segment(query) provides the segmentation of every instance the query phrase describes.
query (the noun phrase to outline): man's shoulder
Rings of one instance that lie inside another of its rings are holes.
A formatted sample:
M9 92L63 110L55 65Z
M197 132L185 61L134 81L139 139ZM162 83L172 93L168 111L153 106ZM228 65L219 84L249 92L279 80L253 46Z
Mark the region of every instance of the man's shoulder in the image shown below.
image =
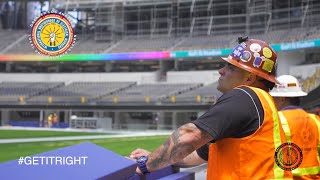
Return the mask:
M254 90L250 87L246 86L239 86L227 92L228 93L233 95L242 96L254 95L256 94Z
M278 112L282 114L286 117L304 118L305 119L309 118L313 118L312 115L303 109L301 108L295 108L297 109L291 108L292 109L288 108L290 109L283 109Z
M240 86L238 87L233 89L226 92L220 97L218 101L223 101L227 100L230 101L230 99L233 103L233 101L240 102L244 100L248 101L249 100L255 100L259 99L257 95L254 91L254 90L246 86Z

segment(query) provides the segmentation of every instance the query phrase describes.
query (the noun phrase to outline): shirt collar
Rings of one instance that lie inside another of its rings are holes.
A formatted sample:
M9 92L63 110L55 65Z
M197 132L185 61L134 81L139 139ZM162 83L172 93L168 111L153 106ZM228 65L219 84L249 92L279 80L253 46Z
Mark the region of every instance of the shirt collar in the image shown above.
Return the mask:
M298 109L304 109L302 107L298 106L291 105L289 106L284 107L280 110L282 111L283 110Z

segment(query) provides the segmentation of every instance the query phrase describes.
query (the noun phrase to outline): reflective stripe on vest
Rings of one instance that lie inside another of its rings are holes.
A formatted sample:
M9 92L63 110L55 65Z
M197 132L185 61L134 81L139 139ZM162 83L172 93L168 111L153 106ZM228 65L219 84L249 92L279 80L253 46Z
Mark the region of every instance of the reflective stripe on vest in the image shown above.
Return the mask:
M318 166L315 167L301 168L297 168L292 171L294 177L295 176L314 175L315 175L320 173L320 167ZM287 141L290 142L291 142L291 137L290 128L288 122L286 118L283 114L283 113L279 111L279 117L281 121L283 129L287 138ZM317 158L318 156L318 162L320 162L319 156L320 138L320 123L316 118L316 117L309 114L309 115L315 122L317 125L319 134L318 132L318 152Z
M287 142L291 142L291 138L290 127L289 127L287 119L285 117L281 111L279 111L279 116L282 126L283 129L286 136Z
M280 127L278 116L277 109L274 104L274 103L268 93L258 88L255 88L253 89L261 93L265 98L270 106L271 109L273 113L273 117L274 123L273 121L274 127L273 131L274 139L274 145L276 150L282 143L281 144ZM284 170L279 167L276 163L275 161L274 164L274 173L275 179L280 179L284 178Z
M320 156L319 158L320 154L320 120L318 119L317 119L316 115L312 114L309 114L309 116L313 119L316 124L318 128L318 133L319 131L318 136L318 149L317 147L318 151L318 155L317 158L318 156L318 161L320 165Z

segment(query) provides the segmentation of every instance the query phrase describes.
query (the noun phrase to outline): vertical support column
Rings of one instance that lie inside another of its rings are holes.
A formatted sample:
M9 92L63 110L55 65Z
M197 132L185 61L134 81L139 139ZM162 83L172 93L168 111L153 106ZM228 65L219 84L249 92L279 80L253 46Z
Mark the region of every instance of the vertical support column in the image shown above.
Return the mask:
M177 127L177 112L172 112L172 128L174 131Z
M174 59L174 70L179 71L179 60L178 59Z
M161 81L164 80L165 82L166 78L165 63L163 60L160 60L159 63L160 69L158 71L157 77L157 81Z
M97 113L99 113L99 118L104 118L104 112L105 111L101 110Z
M190 12L193 13L195 2L195 0L192 0L192 3L190 8Z
M120 112L114 112L114 120L113 129L120 129Z
M213 20L213 16L210 16L209 25L208 26L207 35L210 35L211 33L212 26Z
M1 122L2 126L5 125L9 125L10 115L10 111L7 109L3 109L1 113L1 118L2 124Z
M39 121L39 127L44 127L44 110L40 110Z
M170 61L161 60L159 61L160 69L158 70L159 74L160 75L156 78L160 78L156 80L160 81L166 81L166 79L167 71L168 71L174 68L174 66L175 62L170 60Z
M107 62L109 61L105 62L105 72L111 72L111 71L113 67L113 63L111 62Z
M191 23L190 32L190 36L192 36L195 22L195 17L193 17Z
M67 111L66 109L64 116L65 123L69 123L70 121L71 114L71 110Z
M94 111L94 117L101 118L103 117L103 111Z
M11 72L11 71L12 67L11 69L12 66L12 62L6 62L5 71L6 72Z
M158 118L157 130L161 130L165 128L164 127L165 119L164 121L165 116L165 112L162 112L162 111L158 113L158 116L159 120Z

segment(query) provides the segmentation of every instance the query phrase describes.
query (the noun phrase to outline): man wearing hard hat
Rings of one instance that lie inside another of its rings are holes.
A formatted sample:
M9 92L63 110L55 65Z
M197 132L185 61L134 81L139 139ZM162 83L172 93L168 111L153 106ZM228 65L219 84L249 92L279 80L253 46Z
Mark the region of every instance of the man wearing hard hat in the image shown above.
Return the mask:
M304 92L303 92L300 86L298 81L295 77L288 75L281 75L277 79L280 84L275 87L270 93L274 98L275 103L279 111L279 115L283 129L284 129L287 138L287 142L293 143L299 147L301 151L302 155L301 161L298 167L292 171L294 179L320 179L320 167L318 149L319 144L320 128L320 121L316 117L309 114L300 107L300 97L308 95ZM294 158L292 162L293 164L295 159Z
M239 44L234 48L229 56L221 59L226 60L226 65L218 71L220 75L217 88L223 94L213 106L205 113L195 120L182 126L175 130L165 143L153 152L147 152L141 149L136 149L130 154L130 158L137 159L138 168L135 170L140 174L146 174L172 164L180 166L194 166L208 161L207 179L212 180L259 179L263 180L268 179L278 179L291 178L292 175L290 170L286 171L281 166L277 165L275 161L282 158L275 158L275 153L284 151L277 151L285 142L286 138L281 126L276 107L269 92L277 82L275 76L277 60L277 56L268 43L257 39L239 38Z

